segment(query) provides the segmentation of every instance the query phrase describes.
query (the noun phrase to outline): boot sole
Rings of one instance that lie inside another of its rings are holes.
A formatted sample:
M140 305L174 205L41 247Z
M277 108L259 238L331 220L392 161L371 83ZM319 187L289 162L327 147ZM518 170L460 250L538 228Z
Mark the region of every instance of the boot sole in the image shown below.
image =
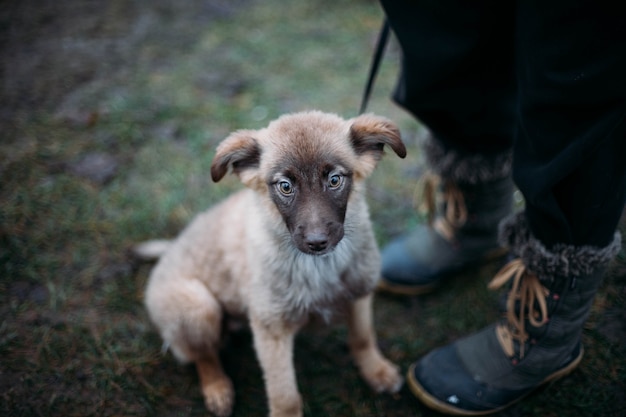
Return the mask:
M579 354L574 360L564 367L558 370L547 377L533 389L524 395L509 403L501 407L489 410L481 411L472 411L460 409L453 406L434 397L424 389L414 376L414 369L416 362L411 365L407 373L407 384L412 392L423 404L436 411L447 414L465 416L478 416L492 414L503 410L507 408L531 394L544 385L557 380L569 374L578 366L582 359L585 350L581 345Z
M456 273L452 273L447 276L443 276L438 280L430 284L418 285L407 285L395 283L388 280L383 276L379 279L376 290L396 295L412 296L421 295L433 292L440 284L442 280L460 273ZM504 248L497 248L484 255L477 263L467 266L467 270L477 269L489 263L499 259L506 255L508 251Z
M396 295L412 296L425 294L433 292L438 286L438 283L417 286L405 285L393 283L387 280L383 277L381 277L377 284L376 290Z

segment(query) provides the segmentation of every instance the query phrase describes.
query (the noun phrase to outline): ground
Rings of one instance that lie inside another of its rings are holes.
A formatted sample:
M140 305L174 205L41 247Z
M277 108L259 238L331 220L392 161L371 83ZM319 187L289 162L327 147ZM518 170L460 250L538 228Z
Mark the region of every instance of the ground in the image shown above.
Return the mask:
M207 171L216 144L234 129L260 127L284 112L316 108L350 117L356 115L382 13L377 3L370 0L268 1L247 0L63 1L9 0L0 6L0 414L9 416L52 415L153 416L206 415L193 367L178 365L169 354L161 353L161 343L143 308L142 293L151 265L135 261L127 252L134 243L156 237L172 237L198 212L239 187L234 178L212 185ZM587 353L580 367L570 376L538 392L500 415L507 416L617 416L626 414L626 310L626 257L623 250L613 265L594 305L583 335ZM484 287L499 265L488 265L456 280L430 296L403 298L376 295L375 318L382 350L404 369L427 351L488 324L497 313L497 296ZM307 328L296 340L295 362L306 416L434 416L403 389L397 396L375 395L358 376L345 347L345 326ZM415 213L414 195L422 164L415 138L423 133L418 124L389 101L398 66L398 48L390 44L369 109L392 118L400 124L410 154L404 161L387 154L369 183L368 195L379 244L424 219ZM235 417L265 415L267 411L262 379L247 331L231 336L222 358L236 388Z

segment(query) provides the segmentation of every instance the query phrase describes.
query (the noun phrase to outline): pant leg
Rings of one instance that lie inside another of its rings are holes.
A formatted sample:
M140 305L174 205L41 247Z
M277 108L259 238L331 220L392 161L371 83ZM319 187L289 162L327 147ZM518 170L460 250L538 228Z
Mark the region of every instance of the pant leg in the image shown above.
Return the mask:
M393 98L428 127L443 147L461 153L473 153L494 154L509 150L513 139L515 115L514 42L514 3L506 1L404 0L381 0L389 22L401 46L403 55L402 72Z
M520 1L517 5L516 70L519 92L519 109L514 147L513 178L526 200L526 216L533 234L548 247L558 244L604 246L611 242L626 200L626 22L619 2L599 1Z

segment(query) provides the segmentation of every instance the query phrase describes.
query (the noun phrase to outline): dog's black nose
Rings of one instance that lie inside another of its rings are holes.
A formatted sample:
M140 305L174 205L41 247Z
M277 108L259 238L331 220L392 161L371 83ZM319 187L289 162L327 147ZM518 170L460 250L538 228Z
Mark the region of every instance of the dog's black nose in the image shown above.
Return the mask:
M310 233L305 237L305 242L309 249L313 251L322 251L326 249L328 245L328 236L323 233Z

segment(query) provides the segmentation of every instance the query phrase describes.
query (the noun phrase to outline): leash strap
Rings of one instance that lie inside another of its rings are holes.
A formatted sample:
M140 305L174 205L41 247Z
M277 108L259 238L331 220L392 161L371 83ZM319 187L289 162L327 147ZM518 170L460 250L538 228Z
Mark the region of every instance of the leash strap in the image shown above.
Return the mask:
M385 18L382 25L377 42L374 55L371 64L368 78L362 98L359 114L363 114L366 110L367 106L380 64L388 40L390 29L390 27L387 19Z

